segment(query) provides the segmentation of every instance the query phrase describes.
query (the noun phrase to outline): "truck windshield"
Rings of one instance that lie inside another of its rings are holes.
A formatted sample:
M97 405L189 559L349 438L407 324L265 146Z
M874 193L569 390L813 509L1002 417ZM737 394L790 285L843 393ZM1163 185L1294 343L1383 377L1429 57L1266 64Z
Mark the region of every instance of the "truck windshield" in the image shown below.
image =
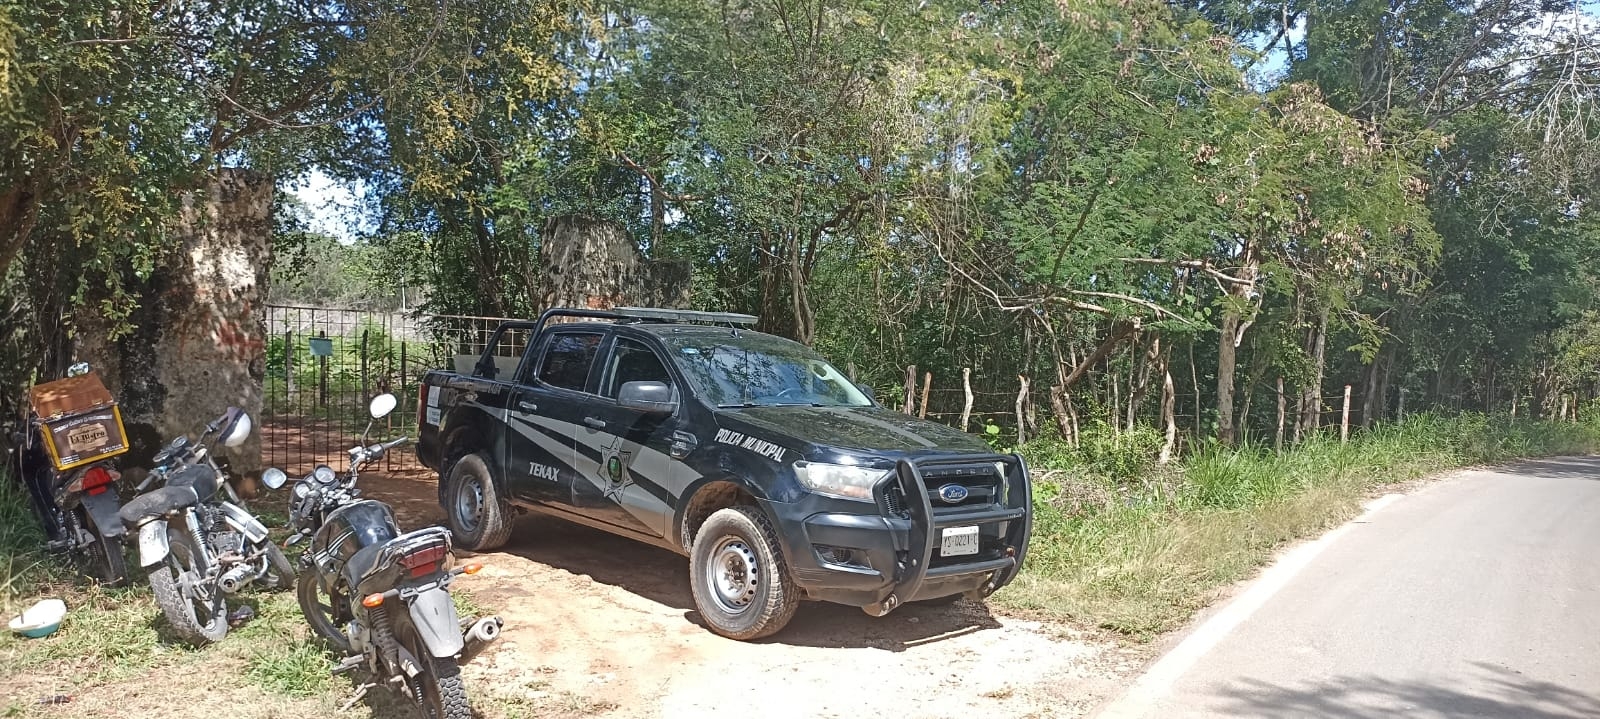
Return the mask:
M779 338L751 333L737 335L668 336L663 338L672 349L678 365L709 402L719 407L772 406L789 405L866 407L872 402L846 377L825 360L801 344Z

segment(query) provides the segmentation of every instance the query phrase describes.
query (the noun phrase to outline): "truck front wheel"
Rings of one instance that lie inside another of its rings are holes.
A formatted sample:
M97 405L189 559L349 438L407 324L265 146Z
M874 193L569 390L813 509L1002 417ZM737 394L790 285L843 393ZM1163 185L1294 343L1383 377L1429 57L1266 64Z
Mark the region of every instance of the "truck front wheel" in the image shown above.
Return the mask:
M750 640L770 635L780 630L790 621L798 605L798 592L790 576L771 522L758 507L737 506L720 510L710 515L696 533L691 552L691 587L697 610L713 633L738 640Z
M508 539L512 528L512 515L509 504L502 499L489 471L487 464L480 455L470 454L461 458L452 466L445 491L444 509L448 523L458 546L471 551L489 551L504 545Z

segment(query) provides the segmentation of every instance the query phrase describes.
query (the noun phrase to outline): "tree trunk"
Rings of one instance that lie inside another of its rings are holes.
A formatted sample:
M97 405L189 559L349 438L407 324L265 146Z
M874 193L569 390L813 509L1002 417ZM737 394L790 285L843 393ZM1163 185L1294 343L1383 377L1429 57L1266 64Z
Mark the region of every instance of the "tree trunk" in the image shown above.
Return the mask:
M1329 318L1329 308L1324 304L1319 313L1312 340L1312 377L1302 390L1302 413L1300 419L1300 428L1297 432L1297 437L1307 437L1320 426L1321 401L1320 392L1325 369L1325 358L1326 337Z
M0 194L0 279L8 275L9 268L29 239L36 219L38 206L37 194L31 185L19 183L13 185Z
M1225 445L1234 445L1237 440L1234 412L1234 393L1237 350L1252 319L1245 316L1241 306L1247 304L1254 291L1256 278L1259 272L1259 263L1255 256L1255 242L1247 240L1241 250L1241 269L1236 281L1227 284L1224 310L1218 348L1217 390L1218 440Z

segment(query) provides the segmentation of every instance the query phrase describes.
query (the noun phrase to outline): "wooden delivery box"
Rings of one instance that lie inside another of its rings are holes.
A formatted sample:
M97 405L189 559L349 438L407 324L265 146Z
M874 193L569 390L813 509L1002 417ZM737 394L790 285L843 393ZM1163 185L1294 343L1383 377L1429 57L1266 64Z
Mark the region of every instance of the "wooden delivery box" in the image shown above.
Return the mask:
M119 409L113 397L95 373L90 373L37 385L29 389L30 404L37 419L48 451L58 471L69 469L125 453L128 449L128 442Z

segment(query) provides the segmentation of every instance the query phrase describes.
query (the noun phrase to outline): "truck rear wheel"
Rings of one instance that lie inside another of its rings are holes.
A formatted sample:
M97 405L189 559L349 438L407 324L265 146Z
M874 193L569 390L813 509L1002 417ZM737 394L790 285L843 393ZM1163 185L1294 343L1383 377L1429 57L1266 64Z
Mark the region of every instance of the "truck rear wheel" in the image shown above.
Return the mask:
M782 629L792 618L798 604L799 593L790 576L771 522L758 507L737 506L720 510L710 515L696 533L691 552L690 583L697 611L714 633L737 640L750 640L770 635Z
M504 545L508 539L512 528L512 515L510 506L500 495L485 461L480 455L470 453L453 464L447 483L444 507L447 521L458 546L471 551L489 551Z

